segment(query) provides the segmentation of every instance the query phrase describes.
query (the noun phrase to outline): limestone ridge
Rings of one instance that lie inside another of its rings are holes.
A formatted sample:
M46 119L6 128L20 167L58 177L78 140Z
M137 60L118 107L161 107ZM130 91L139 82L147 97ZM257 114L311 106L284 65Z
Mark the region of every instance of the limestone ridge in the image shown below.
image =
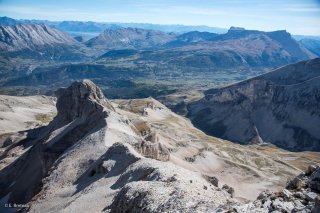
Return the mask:
M74 45L78 42L65 33L54 28L52 28L43 24L19 24L12 26L6 26L0 25L0 51L15 51L25 49L34 49L43 46L52 46L64 44Z
M10 192L9 202L14 202L27 203L37 193L41 190L42 181L48 174L56 160L70 148L81 141L88 141L91 145L95 144L96 148L95 153L104 152L107 148L104 143L104 137L107 123L106 119L114 110L110 103L105 99L100 89L94 85L90 80L84 80L73 83L69 88L60 89L56 92L57 98L57 110L58 114L48 126L30 131L27 138L19 143L26 147L32 147L23 154L27 161L20 157L15 161L0 171L0 180L1 186L0 198ZM8 153L16 147L11 146ZM30 171L33 171L33 175L30 177ZM2 158L6 157L4 153ZM94 154L90 157L94 158ZM97 135L91 136L93 134Z

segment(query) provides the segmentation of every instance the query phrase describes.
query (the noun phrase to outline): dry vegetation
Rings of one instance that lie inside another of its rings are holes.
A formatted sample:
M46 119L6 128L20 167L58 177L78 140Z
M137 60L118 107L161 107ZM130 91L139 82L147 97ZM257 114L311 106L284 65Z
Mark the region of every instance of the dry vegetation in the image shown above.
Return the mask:
M42 123L46 124L48 123L53 119L54 115L50 114L38 113L40 114L36 114L35 116L36 120Z

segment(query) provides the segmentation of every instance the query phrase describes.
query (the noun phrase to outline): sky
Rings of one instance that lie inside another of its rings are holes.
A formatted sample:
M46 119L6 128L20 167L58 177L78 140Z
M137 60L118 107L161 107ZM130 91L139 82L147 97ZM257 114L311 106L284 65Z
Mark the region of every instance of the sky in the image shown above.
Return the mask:
M302 35L320 35L320 0L0 0L0 16L6 16L18 19L36 19L56 21L70 20L81 21L114 22L125 22L163 24L204 25L215 27L229 28L231 26L244 27L247 29L252 29L268 31L279 30L286 30L293 34Z

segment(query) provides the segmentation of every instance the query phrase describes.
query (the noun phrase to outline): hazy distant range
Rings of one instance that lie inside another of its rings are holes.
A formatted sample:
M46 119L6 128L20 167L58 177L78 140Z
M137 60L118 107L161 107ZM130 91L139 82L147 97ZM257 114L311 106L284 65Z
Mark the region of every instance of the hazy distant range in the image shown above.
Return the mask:
M174 32L181 33L193 31L208 32L217 33L222 34L220 33L225 33L229 30L225 28L211 27L203 25L196 26L176 25L165 25L145 23L129 23L107 22L95 22L89 21L85 22L81 21L59 21L37 20L28 20L22 19L18 20L7 17L0 17L0 22L3 26L4 24L9 25L14 25L20 23L32 23L37 24L42 23L47 25L61 30L67 32L73 36L79 35L88 37L88 39L98 35L100 33L107 29L127 28L128 27L146 29L153 30L157 30L165 32Z
M143 23L130 23L108 22L100 22L86 21L88 22L80 21L59 21L37 20L30 20L22 19L18 20L7 17L0 17L0 24L13 25L20 23L42 23L69 33L72 36L82 36L86 40L90 39L98 35L106 29L128 28L127 27L144 29L153 30L157 30L165 32L170 32L183 33L192 31L207 32L222 34L227 32L229 30L227 28L213 27L202 25L193 26L189 25L182 25L178 24L168 25L159 24ZM299 41L303 39L307 39L320 40L320 36L292 35L295 39Z

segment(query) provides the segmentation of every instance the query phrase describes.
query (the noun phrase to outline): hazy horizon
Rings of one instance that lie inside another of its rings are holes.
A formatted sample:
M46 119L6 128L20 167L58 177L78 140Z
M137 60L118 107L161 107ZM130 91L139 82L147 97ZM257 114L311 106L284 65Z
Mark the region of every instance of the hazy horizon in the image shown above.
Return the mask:
M229 29L232 26L243 27L247 29L268 31L285 30L293 34L300 35L309 35L320 36L320 29L318 26L320 22L320 0L288 0L263 2L256 0L248 0L242 1L230 0L221 2L217 1L200 0L196 2L176 0L172 1L165 0L165 1L156 0L152 2L145 0L131 1L133 0L125 0L120 3L115 1L105 0L80 1L71 0L66 2L59 0L52 2L45 2L37 0L26 1L22 0L13 2L6 0L0 0L0 10L1 16L6 16L17 19L30 19L56 21L82 21L132 23L157 24L168 25L203 26L223 28Z

